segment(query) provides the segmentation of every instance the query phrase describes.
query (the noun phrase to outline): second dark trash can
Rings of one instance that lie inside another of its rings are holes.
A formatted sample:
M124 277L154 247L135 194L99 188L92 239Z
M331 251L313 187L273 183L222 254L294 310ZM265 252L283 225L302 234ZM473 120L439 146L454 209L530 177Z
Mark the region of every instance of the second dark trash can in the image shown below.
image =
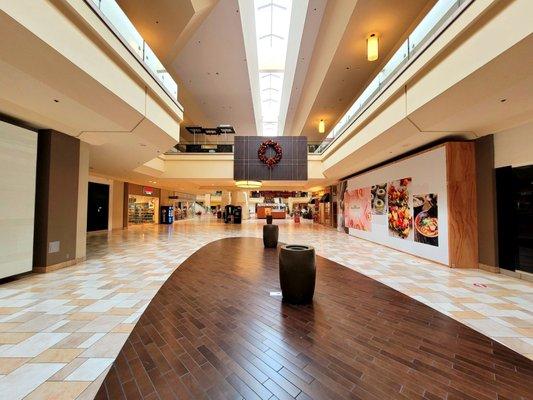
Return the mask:
M314 247L302 245L285 245L281 247L279 255L279 264L280 284L282 292L283 301L292 304L307 304L311 303L313 298L316 278L315 255Z
M270 225L266 224L268 225L263 225L263 239L264 247L267 248L276 248L278 243L279 229L278 225Z

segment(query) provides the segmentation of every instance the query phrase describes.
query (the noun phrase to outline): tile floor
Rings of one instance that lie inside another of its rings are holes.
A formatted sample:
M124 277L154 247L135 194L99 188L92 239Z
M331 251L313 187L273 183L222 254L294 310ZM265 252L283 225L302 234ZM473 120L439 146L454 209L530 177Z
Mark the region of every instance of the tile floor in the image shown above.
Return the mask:
M200 247L214 240L236 236L261 236L261 222L247 220L241 225L226 225L214 219L179 221L171 227L161 226L134 227L127 230L90 236L88 240L88 259L84 263L48 274L32 275L0 286L0 393L8 399L93 399L108 368L120 350L134 324L158 289L176 267ZM371 277L424 303L533 359L533 284L510 277L477 270L454 270L307 222L297 225L288 220L280 222L280 240L285 242L313 244L320 255Z

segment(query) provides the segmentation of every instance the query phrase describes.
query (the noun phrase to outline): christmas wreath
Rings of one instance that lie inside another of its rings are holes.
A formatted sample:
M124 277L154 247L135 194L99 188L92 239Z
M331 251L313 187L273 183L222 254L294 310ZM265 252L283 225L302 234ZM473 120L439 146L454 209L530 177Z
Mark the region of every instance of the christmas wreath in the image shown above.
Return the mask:
M270 139L260 144L258 151L258 157L260 161L267 165L268 168L271 169L277 164L279 163L282 158L282 148L278 143ZM268 148L272 148L275 153L273 157L267 157L266 154Z

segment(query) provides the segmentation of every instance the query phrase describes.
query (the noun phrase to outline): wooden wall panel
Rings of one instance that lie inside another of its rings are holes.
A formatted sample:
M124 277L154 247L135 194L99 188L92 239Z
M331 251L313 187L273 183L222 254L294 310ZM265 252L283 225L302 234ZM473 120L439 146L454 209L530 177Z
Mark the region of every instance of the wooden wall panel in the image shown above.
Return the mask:
M473 142L451 142L446 144L447 189L448 193L448 220L449 252L450 268L478 268L478 246L477 213L476 174L475 146Z

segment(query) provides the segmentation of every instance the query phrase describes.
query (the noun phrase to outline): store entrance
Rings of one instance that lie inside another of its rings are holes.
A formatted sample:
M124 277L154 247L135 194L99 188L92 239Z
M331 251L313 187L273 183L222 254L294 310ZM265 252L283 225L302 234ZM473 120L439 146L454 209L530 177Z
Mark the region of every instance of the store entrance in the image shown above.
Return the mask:
M104 230L108 230L109 204L109 185L89 182L88 191L87 225L87 231L90 232Z
M507 167L496 169L497 187L499 260L501 268L506 268L533 273L533 166L526 166L517 168Z
M159 198L153 197L137 195L130 195L128 197L128 224L149 224L158 223Z

